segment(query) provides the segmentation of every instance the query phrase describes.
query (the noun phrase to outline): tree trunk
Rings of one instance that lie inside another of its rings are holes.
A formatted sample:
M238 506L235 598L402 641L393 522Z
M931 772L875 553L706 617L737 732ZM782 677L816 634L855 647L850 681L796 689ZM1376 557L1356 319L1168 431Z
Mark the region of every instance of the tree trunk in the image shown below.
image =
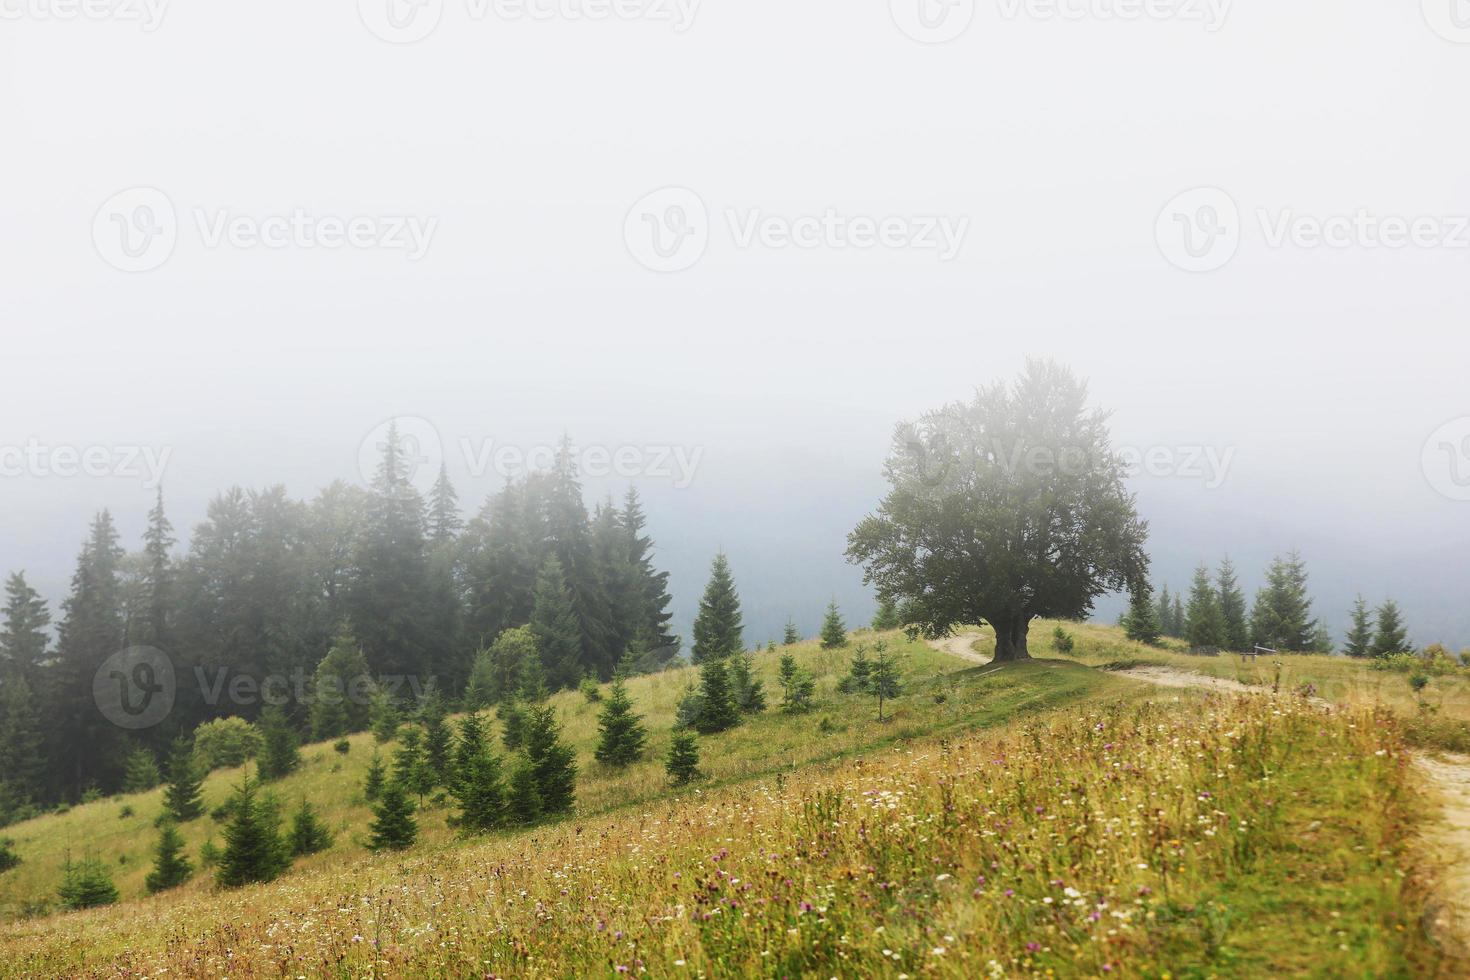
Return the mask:
M990 621L996 633L994 663L1007 663L1030 659L1027 641L1030 619L1027 614L1019 614Z

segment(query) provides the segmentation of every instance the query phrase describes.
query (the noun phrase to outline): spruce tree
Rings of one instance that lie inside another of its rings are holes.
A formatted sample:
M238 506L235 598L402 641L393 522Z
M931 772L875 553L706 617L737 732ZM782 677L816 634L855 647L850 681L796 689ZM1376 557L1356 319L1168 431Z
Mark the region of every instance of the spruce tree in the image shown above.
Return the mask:
M488 742L483 721L476 711L472 710L460 719L454 748L453 769L453 777L450 783L451 787L466 778L470 765L478 754L488 751Z
M399 747L395 753L392 782L398 785L421 801L433 789L434 783L432 773L428 766L423 746L422 731L417 726L409 725L402 730Z
M183 853L184 840L173 821L167 821L161 826L153 868L144 881L149 895L181 885L193 875L193 865Z
M1194 650L1218 650L1225 642L1223 618L1219 606L1219 599L1207 567L1201 564L1195 571L1192 583L1186 623L1186 638Z
M694 732L686 730L677 730L672 733L670 748L666 760L666 769L670 782L677 786L685 785L700 777L698 743Z
M878 701L878 720L882 723L885 702L898 696L901 691L901 674L896 655L890 653L886 642L880 641L875 644L875 654L868 680L868 689Z
M647 739L647 733L635 711L623 677L621 673L614 677L610 692L601 710L599 718L599 743L594 757L604 764L620 768L626 767L642 757Z
M262 744L258 763L261 780L273 781L284 777L297 769L301 762L297 735L280 707L270 706L263 711L258 722L262 738Z
M64 867L63 882L57 891L63 907L69 910L77 910L114 904L118 901L119 893L113 882L110 870L99 858L90 855L81 861L74 863L68 858Z
M385 767L380 753L375 750L364 782L363 794L365 799L369 801L375 801L380 798L385 782L386 776Z
M0 678L0 729L0 783L8 787L8 791L0 794L0 817L7 809L3 798L9 794L14 805L41 802L45 789L48 759L45 732L33 688L20 668L11 667L8 677Z
M523 752L516 756L512 768L509 789L507 796L507 819L517 825L529 825L538 820L542 813L542 806L538 789L534 764Z
M570 812L574 804L577 769L574 751L560 740L561 731L556 719L555 709L550 703L533 707L528 713L525 731L525 752L532 765L542 813L546 815L557 815Z
M799 667L795 657L789 653L781 657L779 669L779 681L783 694L781 709L787 713L799 713L811 709L815 686L815 682L811 675Z
M506 794L499 760L490 752L481 737L478 743L467 740L461 742L461 752L457 765L458 775L452 792L458 803L459 812L456 823L468 832L485 832L503 825L506 819Z
M632 586L632 612L630 637L644 648L644 663L639 664L642 671L657 670L677 653L680 641L668 628L672 615L667 609L673 600L668 590L668 572L655 569L652 558L653 541L642 532L646 525L646 518L636 488L629 487L618 519L627 543L622 557L628 564Z
M318 817L312 805L303 797L301 806L294 812L289 840L290 854L298 857L321 852L332 846L335 837Z
M743 650L743 625L739 599L726 557L723 552L718 552L712 563L710 578L705 589L693 627L694 640L691 655L692 663L699 664L727 657Z
M1156 619L1162 636L1176 636L1173 620L1174 608L1168 584L1164 583L1159 594L1156 612Z
M1256 644L1287 652L1309 652L1317 643L1318 621L1311 616L1311 600L1307 592L1307 574L1303 560L1297 552L1293 551L1286 556L1276 558L1268 569L1266 585L1258 592L1251 616L1251 630Z
M1368 606L1362 595L1357 595L1351 615L1351 628L1346 638L1344 651L1348 656L1356 658L1365 658L1373 655L1373 627Z
M1133 641L1149 645L1157 645L1163 631L1158 620L1158 612L1153 602L1151 586L1146 579L1141 579L1131 588L1129 609L1124 619L1124 627L1127 638Z
M414 815L416 807L403 786L395 779L386 784L374 809L374 819L370 826L369 848L376 851L387 850L403 850L413 846L417 838L418 828Z
M439 474L435 484L430 493L428 504L429 511L428 526L430 541L436 546L443 546L452 543L465 526L460 512L457 493L449 479L446 464L441 463Z
M419 709L419 719L424 729L424 751L425 763L435 784L447 786L452 777L451 764L452 736L446 720L446 709L436 686L428 692Z
M1412 651L1400 609L1393 599L1383 601L1376 611L1376 626L1371 648L1373 657L1384 657L1392 654Z
M146 748L140 746L133 749L128 756L123 782L123 791L127 793L136 793L145 792L156 787L162 780L154 754Z
M182 736L174 741L169 758L168 772L169 782L164 795L165 810L177 824L187 823L203 814L201 791L203 776L195 757L191 740Z
M545 668L548 686L556 690L574 686L582 674L584 665L581 622L560 561L554 555L547 558L538 577L533 597L533 609L530 627L535 638L541 665Z
M1171 619L1172 635L1177 638L1184 638L1187 622L1187 617L1181 593L1176 593L1173 598L1173 607L1171 611Z
M385 691L379 690L373 694L369 709L370 724L375 741L379 744L385 744L397 738L402 721L401 714Z
M859 644L853 654L848 675L839 683L839 689L846 693L868 693L871 688L871 680L873 668L873 663L868 656L868 647L864 644Z
M800 642L801 637L797 627L793 619L789 618L784 628L783 645L789 646Z
M526 709L517 698L512 696L504 699L497 710L497 715L502 725L502 743L507 752L514 752L520 749L523 743L526 720Z
M317 741L331 740L367 728L371 722L375 704L380 696L372 680L366 660L360 647L350 634L344 632L337 637L331 649L318 665L313 677L310 720L312 736Z
M734 700L724 659L717 658L704 661L700 669L699 711L693 727L702 734L712 734L724 731L737 725L740 719L738 708Z
M1249 629L1247 621L1247 605L1245 595L1239 584L1236 569L1228 556L1221 561L1217 571L1216 580L1219 607L1223 626L1223 645L1227 650L1239 652L1249 648Z
M46 601L27 583L24 573L12 573L7 580L5 589L6 601L0 633L0 675L6 670L18 671L23 677L40 666L47 655L51 617Z
M247 774L235 791L229 804L230 820L224 831L225 845L216 875L218 883L225 887L239 887L245 884L267 882L279 877L290 865L289 850L279 831L279 814L271 803L258 797L258 781Z
M897 605L893 599L884 597L879 599L878 607L871 624L874 631L885 631L895 629L902 625Z
M172 526L165 515L162 487L157 488L155 503L148 516L148 524L144 536L144 582L145 600L144 621L129 641L146 643L159 647L167 647L171 640L169 620L175 609L175 595L171 551L176 543Z
M821 645L823 649L833 649L845 646L848 642L846 628L834 598L827 608L821 630Z
M739 654L730 658L728 662L728 671L732 696L739 711L744 714L759 714L767 708L763 682L754 675L754 659L747 654Z

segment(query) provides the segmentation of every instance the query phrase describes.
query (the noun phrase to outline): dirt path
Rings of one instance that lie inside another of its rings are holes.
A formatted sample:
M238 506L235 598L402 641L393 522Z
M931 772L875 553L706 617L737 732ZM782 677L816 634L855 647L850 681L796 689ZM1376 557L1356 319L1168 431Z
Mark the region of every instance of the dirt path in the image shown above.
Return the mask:
M1174 688L1201 688L1238 693L1260 693L1262 688L1249 686L1235 680L1210 676L1167 666L1150 665L1119 670L1112 673L1160 686Z
M935 640L927 641L929 646L934 649L974 663L985 665L991 662L991 657L977 652L972 648L975 641L982 639L984 634L973 632Z
M1440 808L1439 818L1423 838L1431 854L1442 867L1435 894L1425 912L1423 927L1435 942L1453 961L1452 971L1470 959L1470 756L1446 753L1437 759L1417 752L1413 760L1414 767L1423 777ZM1166 666L1143 666L1116 672L1145 682L1169 688L1198 688L1236 692L1262 691L1234 680L1213 677Z
M1446 753L1436 759L1420 754L1415 757L1414 766L1426 779L1441 808L1441 820L1425 837L1433 855L1442 863L1442 873L1434 900L1426 911L1424 926L1441 948L1462 962L1470 958L1470 882L1470 756Z

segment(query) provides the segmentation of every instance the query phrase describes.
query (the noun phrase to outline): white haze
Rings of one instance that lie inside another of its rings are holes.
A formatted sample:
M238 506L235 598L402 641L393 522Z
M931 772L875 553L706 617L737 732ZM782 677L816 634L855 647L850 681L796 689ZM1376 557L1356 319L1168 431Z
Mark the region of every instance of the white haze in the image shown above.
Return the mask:
M468 20L452 0L441 30L414 46L386 45L366 31L352 2L219 4L175 0L158 28L38 17L0 20L0 445L168 447L165 489L175 526L189 528L217 489L278 483L305 497L336 477L356 478L360 441L390 415L430 418L445 438L538 446L570 433L581 445L679 445L703 451L692 484L640 480L685 632L714 549L729 551L756 642L793 614L809 633L834 594L856 622L872 612L859 572L842 561L845 534L882 494L880 467L892 424L1018 371L1028 355L1054 356L1088 378L1121 446L1205 446L1234 453L1223 482L1141 476L1136 482L1159 578L1182 586L1195 562L1231 552L1253 590L1271 554L1297 546L1308 560L1319 608L1339 638L1353 594L1401 599L1416 641L1470 645L1470 505L1436 493L1419 462L1425 441L1445 421L1470 415L1470 249L1270 248L1253 214L1470 215L1469 48L1437 37L1415 3L1235 3L1217 32L1189 22L1005 18L1009 5L981 3L970 31L946 45L918 45L896 29L884 0L705 0L685 33L661 23ZM95 211L114 193L137 185L163 188L178 207L246 214L413 215L438 219L428 253L207 249L189 222L163 268L127 275L102 262L90 236ZM53 601L61 599L90 514L109 506L134 547L152 494L139 479L25 475L0 477L0 570L24 569ZM926 252L738 249L722 214L819 215L829 208L848 214L966 216L969 233L953 262ZM672 184L698 190L718 227L703 261L688 271L658 275L637 264L623 243L623 217L644 194ZM1239 255L1219 272L1186 274L1161 258L1154 220L1175 193L1204 184L1227 189L1248 217ZM500 484L449 460L467 508ZM623 490L617 479L589 482L589 494Z

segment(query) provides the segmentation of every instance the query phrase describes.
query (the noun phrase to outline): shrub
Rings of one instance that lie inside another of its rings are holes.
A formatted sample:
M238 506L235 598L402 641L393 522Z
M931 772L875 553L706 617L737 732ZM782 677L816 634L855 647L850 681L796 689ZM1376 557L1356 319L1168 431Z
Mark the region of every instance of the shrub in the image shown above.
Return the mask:
M351 744L350 740L346 738L342 738L335 743L333 747L336 752L341 755L348 755L351 750Z
M240 766L257 755L261 746L261 736L259 730L253 725L238 716L210 721L197 727L194 734L194 748L198 761L207 771L219 768L234 768Z
M90 856L81 862L73 863L68 859L64 871L63 882L57 891L63 908L76 910L113 904L118 900L119 894L106 865L98 858Z
M700 777L698 748L696 735L691 731L684 730L673 733L669 752L666 759L666 770L670 782L677 786L687 784Z
M1069 654L1073 652L1075 645L1074 638L1064 628L1059 625L1054 629L1053 636L1053 647L1060 653Z
M119 812L119 820L125 820L135 815L135 811L131 805L124 805Z
M14 841L7 838L0 838L0 874L19 865L22 861L14 849Z

